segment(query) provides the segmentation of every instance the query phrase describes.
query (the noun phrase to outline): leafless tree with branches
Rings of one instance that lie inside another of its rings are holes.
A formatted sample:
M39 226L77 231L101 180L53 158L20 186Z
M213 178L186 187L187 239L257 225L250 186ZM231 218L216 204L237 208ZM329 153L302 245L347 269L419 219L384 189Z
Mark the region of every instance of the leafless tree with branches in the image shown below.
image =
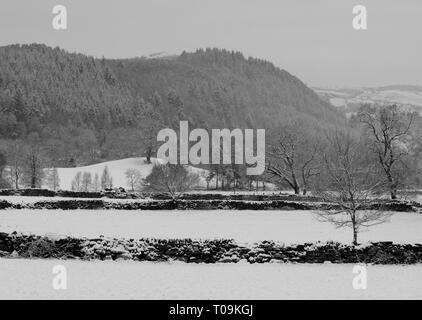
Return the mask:
M131 191L133 191L138 190L141 186L142 180L142 176L141 172L137 169L133 168L130 168L126 170L125 173L127 184L131 189Z
M346 133L338 131L333 136L328 138L329 142L329 147L324 157L324 175L327 177L325 182L318 181L315 188L315 194L325 201L333 204L332 209L321 210L316 213L317 220L333 223L332 224L338 228L349 227L353 230L353 244L358 245L358 234L362 226L366 228L386 222L392 214L381 210L369 210L368 205L375 192L379 187L380 183L373 166L367 164L367 154L364 143L352 137L350 133Z
M297 124L281 128L274 136L273 134L267 154L267 172L269 175L269 179L277 178L279 182L286 183L294 190L295 194L300 194L301 188L304 196L306 195L309 188L309 184L311 179L320 173L320 165L317 159L321 150L320 144L316 139L312 140L305 134L301 130Z
M183 194L199 183L199 175L195 173L189 172L185 166L178 164L168 164L162 165L158 164L153 167L152 171L144 180L144 184L147 189L156 192L161 192L169 194L172 198L172 199L176 199Z
M414 113L401 111L397 105L393 105L384 107L365 105L361 109L358 115L359 119L364 125L368 132L373 144L375 154L385 176L391 199L396 199L398 187L404 171L399 167L404 165L403 159L409 152L405 140L409 137L409 133L411 129L414 118Z

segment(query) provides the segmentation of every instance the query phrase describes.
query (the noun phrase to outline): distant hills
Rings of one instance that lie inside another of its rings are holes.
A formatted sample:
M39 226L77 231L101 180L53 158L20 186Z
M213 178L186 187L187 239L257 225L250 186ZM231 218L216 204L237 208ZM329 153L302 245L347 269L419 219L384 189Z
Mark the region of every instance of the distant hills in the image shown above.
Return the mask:
M199 50L192 53L185 52L177 56L159 53L147 57L113 60L96 58L38 44L26 45L11 45L0 48L0 140L24 139L35 131L45 146L49 141L54 154L60 154L59 159L67 159L80 164L94 162L97 158L105 160L140 155L133 152L140 147L134 144L138 139L135 133L141 129L147 132L165 127L176 127L180 120L190 120L191 127L214 128L276 128L294 119L299 119L306 130L319 130L344 125L344 114L320 97L296 77L264 60L243 57L242 53L218 49ZM157 116L160 121L150 121ZM121 143L126 136L127 143Z
M126 84L134 96L143 97L149 97L156 93L165 99L171 89L177 92L184 104L184 113L191 122L206 127L222 127L245 126L250 127L278 125L292 117L298 117L314 123L337 123L343 117L329 104L323 101L301 81L286 71L276 68L273 64L259 59L245 58L241 53L215 49L199 50L194 53L184 53L178 57L159 59L134 59L111 61L110 65L119 81ZM169 123L168 117L172 114L171 105L163 101L162 117Z
M373 88L338 88L334 89L320 88L313 88L321 98L335 106L345 110L347 112L354 112L361 104L366 103L383 105L390 104L397 104L408 109L416 111L422 114L422 86L412 85L392 85Z
M97 59L80 54L69 53L58 48L53 49L44 45L15 45L0 48L0 110L14 115L16 119L26 124L36 117L44 125L53 122L63 124L71 122L100 128L130 124L139 119L142 104L151 100L154 94L158 94L161 101L159 111L166 124L170 126L172 118L176 112L168 98L169 91L174 91L179 97L183 105L183 111L187 118L197 124L234 126L238 125L259 126L279 123L284 118L291 116L303 117L311 121L333 122L341 118L337 111L327 103L321 100L316 94L297 78L268 62L256 59L247 59L240 53L217 49L199 50L194 53L186 53L170 58L162 53L154 54L147 58L137 58L122 60Z

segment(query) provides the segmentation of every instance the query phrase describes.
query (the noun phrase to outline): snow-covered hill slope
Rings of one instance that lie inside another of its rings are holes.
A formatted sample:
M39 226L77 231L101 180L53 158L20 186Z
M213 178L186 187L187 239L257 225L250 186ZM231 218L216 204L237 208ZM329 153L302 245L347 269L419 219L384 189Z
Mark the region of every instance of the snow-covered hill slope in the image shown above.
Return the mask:
M113 183L114 187L119 187L128 188L125 173L129 169L136 169L140 171L143 178L149 175L154 164L161 163L160 159L151 158L152 164L147 164L145 158L129 158L118 160L105 162L84 167L66 168L57 168L60 181L60 189L65 190L70 190L72 181L78 172L82 173L87 172L91 173L93 179L96 173L100 178L106 165L113 179ZM201 174L204 170L196 168L190 167L191 171Z

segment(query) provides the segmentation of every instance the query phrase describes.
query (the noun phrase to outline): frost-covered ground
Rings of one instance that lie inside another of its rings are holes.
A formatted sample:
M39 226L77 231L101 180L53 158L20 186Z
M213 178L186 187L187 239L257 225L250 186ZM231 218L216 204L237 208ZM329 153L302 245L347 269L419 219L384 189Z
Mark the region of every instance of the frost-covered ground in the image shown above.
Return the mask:
M101 235L113 237L136 238L148 237L165 238L189 238L200 239L231 238L241 243L251 243L262 240L271 240L289 243L297 243L333 240L347 243L351 243L351 231L347 229L336 229L330 224L317 221L311 211L234 211L222 210L200 211L143 211L77 210L68 211L54 210L2 210L0 214L0 231L10 232L17 231L42 235L70 235L80 237L97 237ZM393 241L399 243L422 243L422 215L414 213L396 213L392 217L390 222L364 230L360 234L360 241Z
M195 264L173 263L127 262L94 262L51 260L0 259L0 299L422 299L422 265L404 266L367 266L367 290L355 290L352 285L354 265L348 264L282 264L278 263L249 265L245 263L231 264ZM52 284L54 276L52 270L55 265L64 265L67 271L67 290L54 290Z

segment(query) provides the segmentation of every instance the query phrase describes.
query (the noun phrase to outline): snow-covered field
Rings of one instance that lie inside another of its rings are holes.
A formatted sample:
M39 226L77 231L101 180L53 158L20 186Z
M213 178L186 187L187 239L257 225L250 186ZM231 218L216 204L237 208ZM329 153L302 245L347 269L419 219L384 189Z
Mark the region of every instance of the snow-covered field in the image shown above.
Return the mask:
M334 240L346 243L351 243L351 231L347 229L336 229L330 224L317 221L311 211L230 211L226 210L198 211L143 211L77 210L68 211L54 210L5 210L0 212L0 231L10 232L17 231L42 235L70 235L80 237L97 237L101 235L113 237L136 238L148 237L165 238L189 238L200 239L231 238L240 243L251 243L262 240L270 240L288 243L297 243ZM393 241L399 243L422 243L422 215L414 213L397 213L391 217L391 222L373 227L360 233L361 242L376 241Z
M246 263L230 264L201 264L167 263L98 261L94 262L53 260L0 259L0 299L422 299L422 265L402 266L367 266L367 290L355 290L352 285L354 276L352 264L282 264L278 263L250 265ZM57 265L65 266L67 273L67 290L53 290L53 268Z

